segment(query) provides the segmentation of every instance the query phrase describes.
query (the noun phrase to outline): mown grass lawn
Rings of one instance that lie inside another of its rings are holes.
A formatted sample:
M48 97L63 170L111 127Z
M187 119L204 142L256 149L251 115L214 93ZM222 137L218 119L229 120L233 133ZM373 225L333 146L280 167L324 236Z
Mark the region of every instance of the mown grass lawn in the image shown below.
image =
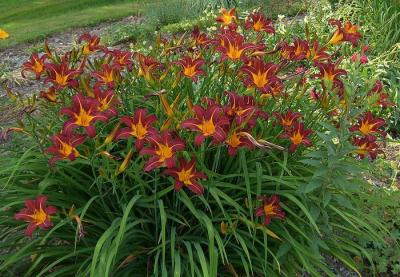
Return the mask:
M5 30L11 35L8 39L0 41L0 49L13 46L19 43L32 41L42 39L49 34L64 30L70 27L86 26L109 20L115 20L126 16L138 14L145 3L152 2L157 2L157 0L55 0L6 0L0 2L0 28Z

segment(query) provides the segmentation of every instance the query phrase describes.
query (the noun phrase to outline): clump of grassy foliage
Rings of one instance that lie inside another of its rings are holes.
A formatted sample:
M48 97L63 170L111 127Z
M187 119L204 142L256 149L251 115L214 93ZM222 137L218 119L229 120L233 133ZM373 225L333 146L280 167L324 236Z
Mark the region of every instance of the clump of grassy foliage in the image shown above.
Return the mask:
M0 180L3 185L0 227L4 231L0 236L0 272L10 275L59 276L77 275L102 276L131 276L137 274L161 276L296 276L304 273L333 275L326 263L324 255L334 256L355 272L360 272L354 257L361 257L374 264L373 258L364 244L355 242L353 238L383 244L388 231L377 217L365 212L364 202L370 185L361 178L367 166L381 151L376 143L383 135L384 120L367 111L376 107L376 99L370 94L374 81L364 65L348 61L354 51L361 51L360 46L354 47L360 39L359 35L333 42L341 28L325 28L325 32L299 25L286 27L280 18L275 24L256 11L248 18L227 9L219 19L220 28L169 38L158 35L155 44L138 52L110 49L103 46L98 37L87 34L80 37L80 45L60 56L45 45L46 55L34 53L24 67L24 76L35 78L44 85L40 101L33 97L21 125L4 131L16 138L16 147L3 149L4 159L0 159ZM180 168L190 160L195 162L187 168ZM256 22L260 15L263 29ZM43 204L43 194L47 197L47 206ZM370 115L375 124L364 119Z

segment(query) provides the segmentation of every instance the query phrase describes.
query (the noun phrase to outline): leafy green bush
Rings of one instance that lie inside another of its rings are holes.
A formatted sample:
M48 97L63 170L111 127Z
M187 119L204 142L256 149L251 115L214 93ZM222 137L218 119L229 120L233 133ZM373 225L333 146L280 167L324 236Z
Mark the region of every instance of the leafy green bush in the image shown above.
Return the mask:
M373 56L374 67L378 69L377 73L391 89L390 94L396 105L386 110L385 111L385 117L389 119L389 129L392 136L399 137L400 123L400 113L398 108L400 105L400 97L399 93L400 89L400 22L400 4L398 0L389 0L385 1L381 0L343 0L334 5L335 12L324 13L335 18L341 18L361 23L363 27L366 40L370 46L369 55Z
M399 201L400 193L398 189L388 188L384 186L382 187L376 187L370 191L370 194L365 199L366 212L372 215L376 218L381 218L385 227L389 230L389 234L382 234L385 241L380 243L369 241L365 241L356 237L357 242L363 244L371 256L378 273L383 273L390 274L393 276L397 276L400 272L400 223L398 216L400 209ZM366 272L370 274L371 268L366 267Z
M34 54L24 65L23 76L35 78L46 87L40 94L42 101L33 101L20 127L6 130L4 134L21 133L15 147L4 149L4 159L0 159L0 179L3 185L1 219L0 272L10 275L57 276L131 276L136 274L161 276L295 276L304 273L333 276L324 259L324 255L335 257L352 270L359 272L354 257L362 257L374 264L373 257L362 244L352 241L354 237L375 243L385 243L382 234L389 233L377 218L365 212L364 201L369 186L361 176L367 165L381 153L378 143L384 135L385 119L376 117L369 109L377 105L383 92L370 90L375 82L361 63L349 61L361 36L356 26L334 21L323 36L311 29L285 28L280 18L276 25L257 10L243 20L234 10L223 10L218 18L221 28L204 33L196 28L190 37L168 38L157 36L155 44L142 53L105 48L98 37L86 33L79 38L80 45L61 57L45 44L46 54Z

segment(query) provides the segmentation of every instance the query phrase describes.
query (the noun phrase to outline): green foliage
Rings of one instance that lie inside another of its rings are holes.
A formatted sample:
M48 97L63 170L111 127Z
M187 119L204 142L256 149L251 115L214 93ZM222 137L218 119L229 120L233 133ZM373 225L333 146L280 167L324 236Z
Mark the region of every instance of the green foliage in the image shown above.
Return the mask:
M111 46L129 42L136 44L137 43L141 43L144 41L148 41L154 39L154 33L156 29L155 25L153 25L149 22L145 24L118 23L112 24L106 30L105 34L102 38L105 44Z
M390 274L393 276L397 276L400 272L400 221L398 215L400 211L400 207L399 203L400 193L399 189L388 188L384 186L378 186L371 190L369 194L365 199L365 212L376 218L382 219L385 228L389 230L389 234L381 234L385 242L378 243L361 239L363 238L356 238L357 241L364 245L364 246L371 255L372 259L378 273L383 273ZM366 267L367 272L370 271L370 267Z
M161 3L147 5L144 14L146 15L148 22L152 22L154 24L159 27L165 25L176 23L180 21L189 17L193 17L197 14L191 9L190 3L186 0L174 0L172 1L165 1Z

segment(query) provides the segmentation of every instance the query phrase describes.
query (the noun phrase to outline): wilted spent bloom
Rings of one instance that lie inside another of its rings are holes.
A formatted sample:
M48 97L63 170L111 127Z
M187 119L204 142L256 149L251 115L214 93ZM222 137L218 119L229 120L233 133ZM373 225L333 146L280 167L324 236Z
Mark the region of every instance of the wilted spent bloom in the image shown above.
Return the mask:
M255 213L256 217L264 217L263 225L269 225L271 221L272 218L276 218L281 220L285 218L285 212L281 211L279 196L275 195L270 196L272 197L262 196L258 197L260 198L258 199L262 201L262 206L258 208L257 208Z
M288 129L284 131L286 132L279 137L283 138L286 138L290 140L291 144L288 151L292 153L295 152L298 146L302 144L308 147L312 145L312 144L311 140L307 137L312 133L312 130L303 128L305 127L303 123L296 122L291 129Z
M62 130L62 132L51 137L51 142L52 140L53 145L46 149L47 153L54 155L54 157L49 160L50 165L54 165L57 160L63 160L67 159L71 161L75 160L80 154L76 148L77 146L81 144L85 141L86 137L87 136L79 134L75 134L69 130Z
M97 79L97 82L95 83L95 87L102 86L106 86L111 89L115 87L115 84L119 77L119 70L113 68L108 64L103 64L100 70L91 72L93 73L90 74Z
M57 98L56 91L54 86L50 86L47 91L41 91L39 96L42 98L46 99L46 100L54 103L57 102Z
M147 115L147 110L143 108L141 109L137 109L133 117L123 116L121 120L127 127L120 130L116 135L115 139L124 139L130 137L136 138L136 149L139 151L144 147L145 138L149 135L156 135L157 131L152 127L157 118L155 115Z
M166 169L163 173L172 176L175 178L175 190L178 191L183 187L186 187L198 195L202 195L204 191L203 187L198 181L198 179L207 179L207 176L203 173L196 170L196 162L194 158L190 159L192 160L188 162L184 159L182 157L179 161L179 166L175 168Z
M92 53L101 48L100 43L100 39L98 36L89 34L90 33L87 33L83 34L79 37L78 42L81 43L82 41L86 42L86 43L83 48L83 51L82 51L84 55L88 55Z
M289 110L284 114L283 114L276 112L273 113L276 118L277 119L279 124L286 130L289 129L294 126L294 124L298 123L298 119L302 117L301 113L297 112L294 112L290 110Z
M235 32L227 30L223 33L218 35L218 39L215 42L217 46L215 49L221 53L221 60L223 61L229 59L233 61L237 61L245 59L245 53L249 51L262 51L265 47L264 45L258 44L259 45L245 42L245 38L241 35Z
M258 106L254 97L246 95L241 96L234 92L226 92L227 95L229 95L229 101L228 105L224 106L224 110L226 115L232 118L237 125L238 126L245 125L241 127L253 128L256 124L258 118L264 119L268 119L268 115L263 111Z
M202 66L203 66L205 62L202 58L194 59L190 58L189 56L185 56L180 60L174 63L181 67L181 71L184 76L190 78L196 83L198 82L198 77L199 75L203 75L206 73L202 70Z
M29 60L22 65L22 69L21 74L23 78L26 78L25 73L27 71L34 73L37 80L39 80L43 72L44 74L45 68L45 62L47 58L47 54L42 54L44 55L40 56L36 53L34 53L30 56Z
M229 119L224 115L221 107L217 106L209 106L206 110L200 106L194 105L193 110L195 114L195 118L191 118L186 120L181 123L181 128L185 128L190 130L195 131L200 133L195 138L194 144L198 146L201 145L205 138L209 137L213 138L213 143L220 143L224 141L226 137L226 133L224 127L230 124Z
M368 137L354 137L353 140L353 144L358 148L353 152L357 154L359 158L362 159L368 155L370 156L371 160L375 160L378 154L383 154L385 153L381 150L380 150L378 145L376 142L376 137L370 136L366 136Z
M96 133L95 127L92 125L97 121L102 121L104 122L108 120L107 115L99 110L99 103L95 98L85 97L80 93L73 96L72 99L72 106L62 108L60 112L70 117L69 121L65 121L64 128L66 130L72 129L70 128L84 127L87 133L91 137L95 137Z
M77 75L81 74L81 70L79 69L70 69L68 64L66 60L65 60L60 63L62 64L47 63L45 64L45 68L47 72L48 77L45 79L45 83L50 82L54 84L55 88L63 88L67 86L72 87L77 87L78 85L78 81L74 79Z
M7 39L9 36L9 34L4 30L0 28L0 39Z
M337 27L337 29L328 43L331 44L339 44L346 41L350 42L353 46L357 45L357 44L359 40L363 36L357 31L359 30L359 26L358 25L354 25L350 22L346 22L344 26L343 26L341 21L339 20L331 20L328 22L332 25L338 26Z
M262 13L258 11L249 15L249 16L245 23L245 29L250 29L251 27L254 31L259 32L264 32L268 33L273 34L275 33L275 29L272 24L272 20L264 18L266 17Z
M385 137L387 133L380 129L385 125L385 120L382 118L378 118L373 116L372 112L368 111L363 115L363 116L359 118L357 123L354 125L350 127L350 131L353 132L359 131L362 135L369 137L373 137L376 133L380 134L384 137Z
M266 63L262 60L258 58L254 58L256 59L251 60L250 65L244 65L240 70L246 74L246 77L243 82L246 87L255 87L264 93L271 91L271 85L280 81L276 74L278 68L276 64L270 63Z
M236 12L235 8L232 8L232 9L228 11L224 8L223 7L220 11L220 13L221 15L216 18L216 21L221 23L222 25L227 26L235 22L236 20Z
M185 144L183 140L169 132L164 132L161 134L151 134L147 136L146 141L149 142L150 146L141 150L139 155L150 155L152 156L145 165L144 170L149 171L159 167L166 167L171 168L175 166L175 156L177 151L185 150Z
M29 224L25 232L27 236L31 237L34 231L38 228L44 229L48 229L54 225L51 221L50 215L55 214L57 211L56 207L52 206L46 206L47 196L40 195L35 199L25 200L25 204L26 208L24 208L14 215L15 220L22 220L29 223Z

